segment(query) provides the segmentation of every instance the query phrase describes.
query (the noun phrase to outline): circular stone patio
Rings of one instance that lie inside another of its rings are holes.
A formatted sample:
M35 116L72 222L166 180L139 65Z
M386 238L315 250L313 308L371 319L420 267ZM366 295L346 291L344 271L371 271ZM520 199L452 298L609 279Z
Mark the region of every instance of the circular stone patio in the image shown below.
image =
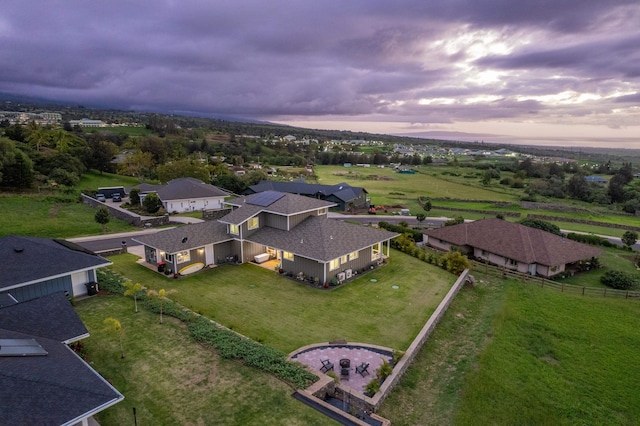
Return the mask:
M382 364L384 359L391 364L393 357L393 350L389 348L358 343L342 344L322 343L324 344L310 345L293 352L289 357L293 361L299 362L309 367L317 374L321 374L322 360L329 360L333 365L333 371L339 379L339 386L347 390L364 394L365 388L370 381L376 377L376 371ZM341 377L340 359L350 359L350 365L348 377ZM369 363L368 370L369 374L362 375L356 372L356 367L363 363Z

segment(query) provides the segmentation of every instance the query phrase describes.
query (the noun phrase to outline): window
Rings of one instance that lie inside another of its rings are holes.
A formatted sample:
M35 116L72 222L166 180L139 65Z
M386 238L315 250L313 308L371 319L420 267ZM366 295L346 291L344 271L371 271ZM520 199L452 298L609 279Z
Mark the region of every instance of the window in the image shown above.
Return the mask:
M253 217L248 220L248 229L250 230L255 229L259 227L259 218L257 217Z
M325 208L321 208L323 209L319 209L317 213L318 215L322 215L327 214L327 209Z
M359 252L357 251L355 251L349 254L349 259L352 260L357 259L359 256Z
M509 265L517 265L517 261L512 259L508 259Z
M335 259L329 262L329 270L332 271L338 269L340 264L340 260L339 259Z
M177 263L182 263L190 261L190 252L188 251L183 251L178 253L177 254Z
M345 255L340 258L341 265L342 264L346 264L348 261L348 255Z
M374 260L375 260L379 259L381 255L380 248L380 243L377 243L372 246L372 255L371 259Z
M164 253L163 256L166 262L167 261L172 262L173 258L174 257L170 254Z
M283 251L282 255L283 259L290 260L288 261L292 261L294 260L294 256L293 253L289 252Z
M229 227L229 233L235 235L239 235L239 226L234 224L230 224Z

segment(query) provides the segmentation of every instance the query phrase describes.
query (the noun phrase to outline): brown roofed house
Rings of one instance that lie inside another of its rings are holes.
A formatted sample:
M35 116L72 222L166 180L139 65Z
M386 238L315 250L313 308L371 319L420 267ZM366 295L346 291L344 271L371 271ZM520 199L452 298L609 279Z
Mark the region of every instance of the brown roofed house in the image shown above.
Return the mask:
M475 258L495 265L520 272L547 277L552 277L569 270L581 261L602 255L602 250L585 244L579 243L551 233L499 219L484 219L476 221L427 231L427 244L435 248L448 251L455 247Z

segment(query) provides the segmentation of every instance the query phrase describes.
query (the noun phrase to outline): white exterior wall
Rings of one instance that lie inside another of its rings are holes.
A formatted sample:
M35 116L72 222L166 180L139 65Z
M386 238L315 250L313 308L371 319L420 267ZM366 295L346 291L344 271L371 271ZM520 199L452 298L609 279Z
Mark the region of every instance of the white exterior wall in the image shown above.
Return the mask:
M212 197L210 198L187 199L163 201L163 206L168 213L178 212L179 213L193 211L209 210L222 209L224 197Z
M85 284L89 282L89 275L87 270L83 272L78 272L71 275L71 279L73 291L73 296L75 297L88 294Z

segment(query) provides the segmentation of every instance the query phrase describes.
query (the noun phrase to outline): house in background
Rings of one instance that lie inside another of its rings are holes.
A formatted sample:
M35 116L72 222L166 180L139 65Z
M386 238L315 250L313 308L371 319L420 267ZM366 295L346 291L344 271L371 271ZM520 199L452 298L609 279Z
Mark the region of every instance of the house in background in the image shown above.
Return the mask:
M140 184L134 187L140 189L140 201L142 202L148 193L156 193L161 201L164 208L168 213L180 213L194 211L222 209L224 200L229 194L213 185L207 184L198 179L187 177L189 178L180 178L171 180L165 185Z
M331 202L336 205L331 209L345 211L351 208L361 209L368 208L367 191L361 187L353 187L345 183L341 183L334 185L308 184L301 179L289 182L267 181L262 181L255 185L250 186L244 193L245 195L268 191L277 191L301 195Z
M604 185L608 182L607 179L604 178L600 176L594 175L590 175L584 177L585 182L590 183L594 183Z
M0 307L0 425L90 425L92 416L123 400L124 396L70 349L67 345L88 336L87 330L62 291L32 300Z
M552 277L566 271L570 270L580 262L589 260L602 254L602 250L588 245L576 242L548 232L499 219L485 219L476 221L425 231L427 238L425 242L428 246L447 251L456 248L473 257L504 268L543 277Z
M97 292L96 279L96 268L112 265L110 261L88 250L66 240L16 236L7 236L0 239L0 255L4 263L3 271L0 275L0 295L4 295L1 300L13 300L22 302L57 292L66 292L67 296L75 297L87 295L93 287Z
M390 251L390 240L399 234L364 226L346 223L328 218L328 209L334 205L329 202L299 195L274 191L265 191L232 200L227 202L235 210L218 220L185 226L133 238L145 246L145 262L154 266L160 264L169 269L169 273L188 273L205 267L232 261L237 263L275 261L284 272L312 278L322 283L331 281L334 277L341 281L350 277L353 272L366 268L388 256Z

